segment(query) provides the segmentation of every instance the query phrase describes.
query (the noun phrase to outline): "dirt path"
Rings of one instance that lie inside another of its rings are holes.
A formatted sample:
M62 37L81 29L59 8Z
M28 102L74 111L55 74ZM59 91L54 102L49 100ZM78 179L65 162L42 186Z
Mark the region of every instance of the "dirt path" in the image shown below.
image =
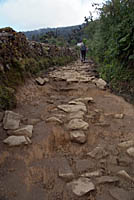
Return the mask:
M133 121L134 115L134 107L121 98L112 94L107 90L100 90L93 82L95 74L92 63L82 64L79 61L74 64L51 71L47 76L50 81L43 86L38 86L35 81L29 80L24 87L20 88L17 94L18 105L14 112L19 113L24 116L21 124L34 124L32 144L27 146L9 147L2 142L7 136L7 131L3 130L2 122L0 128L0 200L78 200L134 200L134 125Z

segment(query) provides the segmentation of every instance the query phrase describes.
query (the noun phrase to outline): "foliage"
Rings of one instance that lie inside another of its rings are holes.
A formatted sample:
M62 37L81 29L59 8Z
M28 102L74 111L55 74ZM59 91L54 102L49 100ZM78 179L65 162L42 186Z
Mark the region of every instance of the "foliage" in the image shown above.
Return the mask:
M134 8L134 4L133 0L109 0L104 3L102 7L97 7L97 11L99 11L100 15L99 19L93 21L93 20L89 21L86 26L84 30L85 35L88 39L89 54L100 66L100 75L113 86L118 84L124 81L131 82L134 76L133 74L134 60L134 16L133 12Z

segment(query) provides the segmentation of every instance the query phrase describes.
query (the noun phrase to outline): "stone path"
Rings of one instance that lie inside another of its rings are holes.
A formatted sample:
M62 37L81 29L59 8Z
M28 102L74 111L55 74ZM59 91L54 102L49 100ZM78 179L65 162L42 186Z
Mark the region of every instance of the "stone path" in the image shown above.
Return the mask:
M134 113L134 107L121 98L110 93L107 88L106 82L99 78L92 62L83 65L79 61L71 65L55 69L49 72L49 74L39 77L35 80L29 80L26 85L20 88L17 93L18 107L12 111L7 111L4 113L0 113L0 148L1 152L0 161L0 200L57 200L134 200L134 125L133 121Z

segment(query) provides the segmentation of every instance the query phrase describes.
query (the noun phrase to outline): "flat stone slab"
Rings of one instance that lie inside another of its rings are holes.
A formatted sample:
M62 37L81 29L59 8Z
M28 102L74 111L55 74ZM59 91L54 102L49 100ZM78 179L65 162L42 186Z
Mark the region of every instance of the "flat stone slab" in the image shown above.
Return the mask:
M72 191L75 195L80 197L83 196L91 191L95 190L95 186L91 181L90 179L86 178L79 178L78 180L74 180L73 182L67 184L70 188L71 186Z
M71 141L76 143L83 144L86 142L86 134L82 131L73 131L71 132L70 133L70 137Z
M82 174L81 177L91 178L94 177L98 177L102 175L102 174L101 170L96 170L98 171L89 172Z
M99 146L95 148L96 149L92 149L94 150L86 154L89 156L96 159L100 159L105 157L109 155L108 154L103 147L99 147Z
M109 192L112 197L116 200L134 200L134 192L132 191L127 191L121 188L112 188L114 189L110 189Z
M101 176L103 177L96 178L97 184L101 184L110 183L118 182L119 180L119 178L118 177L106 176Z
M63 122L63 121L56 117L51 117L49 118L48 119L47 117L46 122L56 122L60 124L64 123Z
M26 145L31 144L31 140L27 137L23 136L10 136L2 142L6 143L4 144L7 144L12 147L15 146Z
M69 122L68 127L68 129L71 130L79 130L79 129L83 130L87 130L89 126L89 124L81 119L73 119Z
M17 130L13 132L12 131L12 135L21 136L28 136L30 139L32 137L33 127L33 125L28 125L24 127Z
M10 130L14 130L19 128L20 122L20 121L23 117L23 116L11 111L5 111L5 117L4 115L3 123L4 129Z
M123 148L128 148L133 146L134 144L134 140L130 140L128 141L122 142L118 144L118 147Z
M87 112L87 109L85 105L84 104L72 105L64 104L66 105L60 105L59 104L58 109L65 111L63 112L71 113L80 111Z
M85 114L83 111L80 111L71 113L68 115L68 119L71 119L69 120L74 119L83 119Z
M115 114L114 117L116 119L123 119L124 118L124 114Z

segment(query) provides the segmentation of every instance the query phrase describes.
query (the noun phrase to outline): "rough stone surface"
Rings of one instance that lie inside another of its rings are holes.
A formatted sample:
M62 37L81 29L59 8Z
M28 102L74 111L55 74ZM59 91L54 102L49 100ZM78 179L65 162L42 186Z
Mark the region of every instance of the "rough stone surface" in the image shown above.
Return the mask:
M73 131L71 132L70 133L70 138L72 142L81 143L79 144L84 144L86 141L86 136L84 132L82 131Z
M58 107L59 109L64 111L65 112L69 113L76 112L80 111L87 112L87 109L85 105L83 104L79 104L77 105L59 105Z
M123 148L128 148L134 145L134 140L130 140L128 141L122 142L118 144L118 147Z
M108 154L103 147L95 147L97 148L93 149L94 150L86 154L89 156L96 159L100 159L107 156Z
M114 118L119 119L123 119L124 118L124 114L116 114L115 113Z
M93 80L93 84L94 82L98 88L104 90L105 89L107 84L103 79L100 78L98 79Z
M37 79L36 77L36 81L39 85L43 85L48 82L49 82L49 79L48 78L44 78L38 77Z
M32 137L33 127L33 125L28 125L24 127L17 130L11 133L14 135L21 136L28 136L30 139Z
M31 144L31 140L27 137L21 136L10 136L2 142L4 142L4 143L9 145L10 146L18 146L24 144L26 145Z
M127 152L129 156L134 157L134 147L132 147L128 149Z
M89 126L89 124L81 119L73 119L69 122L68 127L71 131L72 130L79 130L77 129L87 130Z
M69 114L68 118L71 120L72 119L83 119L84 117L84 112L82 111L77 111L79 112L74 112Z
M40 119L28 119L27 122L27 124L34 125L35 125L41 121Z
M100 177L96 179L98 185L99 184L111 183L118 182L119 181L118 177L107 176L104 176Z
M91 97L83 97L85 98L81 98L75 99L75 101L79 101L85 103L91 103L89 102L93 103L94 101L95 100Z
M3 121L4 129L14 130L19 128L20 120L21 120L23 116L20 115L11 111L5 111L5 115Z
M51 117L47 119L46 118L46 122L56 122L60 124L62 124L64 122L56 117Z
M134 178L133 178L124 170L122 170L120 171L116 174L123 178L129 181L133 181L134 183Z
M89 172L82 174L81 177L91 178L92 177L98 177L102 175L102 172L100 170L96 170L98 171Z
M133 200L134 198L134 192L123 190L125 189L119 188L112 188L114 189L110 189L109 192L112 197L116 200Z
M90 192L91 191L95 190L95 186L94 185L90 180L91 179L85 178L80 178L77 180L72 181L74 182L68 183L69 188L70 186L74 194L80 197Z

